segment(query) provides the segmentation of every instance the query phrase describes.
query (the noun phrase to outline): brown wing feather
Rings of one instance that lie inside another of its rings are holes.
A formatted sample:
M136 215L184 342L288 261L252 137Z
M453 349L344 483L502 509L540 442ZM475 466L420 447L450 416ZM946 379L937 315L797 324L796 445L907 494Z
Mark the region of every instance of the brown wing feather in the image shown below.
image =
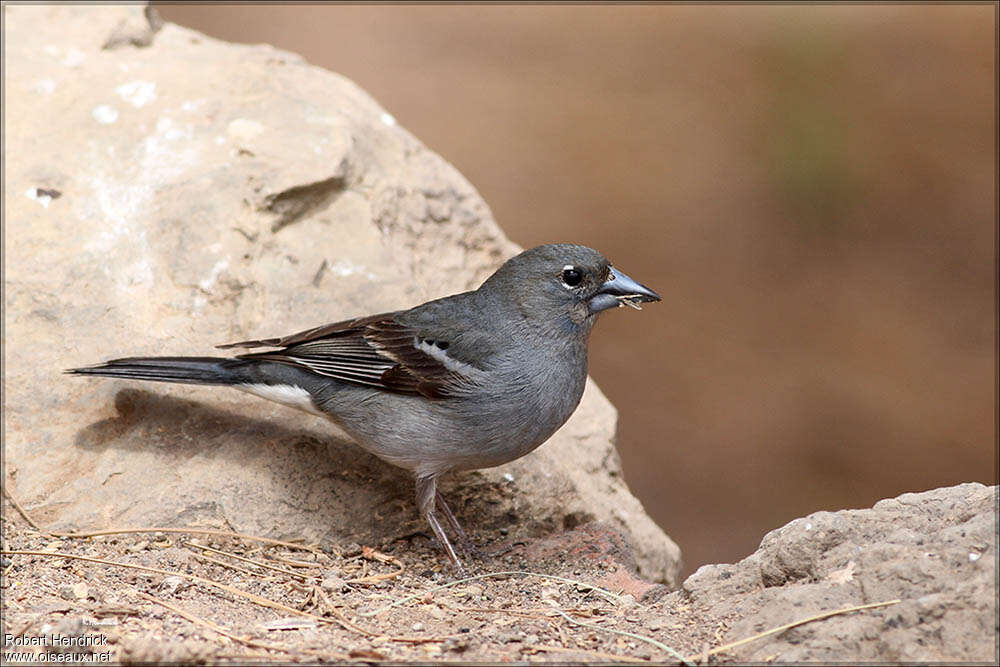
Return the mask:
M392 312L331 323L282 337L244 341L216 346L220 349L265 347L289 347L296 344L314 341L330 337L348 337L352 334L363 329L367 324L381 320L391 320L398 313Z
M461 382L461 377L438 360L417 347L418 333L395 320L395 312L332 323L283 337L239 342L218 346L222 348L278 347L283 349L241 354L236 358L268 360L294 365L343 382L378 388L399 393L416 394L435 399L447 397Z

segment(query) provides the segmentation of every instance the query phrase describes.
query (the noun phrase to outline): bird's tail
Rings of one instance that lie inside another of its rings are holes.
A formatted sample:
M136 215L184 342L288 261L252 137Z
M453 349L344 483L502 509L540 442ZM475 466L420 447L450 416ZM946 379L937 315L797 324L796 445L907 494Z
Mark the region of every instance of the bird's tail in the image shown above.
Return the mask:
M247 362L236 359L213 357L135 357L111 360L94 366L65 370L69 374L110 377L140 380L189 384L218 385L231 385L246 382L245 371Z

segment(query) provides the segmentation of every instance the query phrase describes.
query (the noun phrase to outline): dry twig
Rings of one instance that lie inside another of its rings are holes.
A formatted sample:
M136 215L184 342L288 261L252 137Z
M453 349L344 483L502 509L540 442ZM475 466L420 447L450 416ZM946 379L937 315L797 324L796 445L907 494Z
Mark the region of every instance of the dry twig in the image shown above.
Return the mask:
M572 623L579 626L629 637L649 644L666 652L686 665L691 665L689 659L684 658L679 652L663 643L650 637L630 632L608 627L604 627L596 624L583 622L574 619L557 607L553 601L552 606L554 611Z
M4 555L30 555L46 557L53 557L83 561L150 572L167 576L176 576L226 591L236 596L244 598L259 605L276 609L289 613L317 620L323 623L331 623L331 620L301 611L252 593L212 580L178 571L173 571L127 563L123 563L85 556L55 552L13 550L0 552Z
M303 568L314 568L319 567L319 563L312 563L294 560L271 554L270 559L283 563L292 567Z
M862 610L892 605L901 602L900 598L887 601L848 607L815 615L771 629L731 643L723 645L694 656L689 656L684 660L696 660L703 657L706 661L709 656L724 652L758 639L771 635L776 634L800 625L834 616Z
M395 557L384 554L369 547L363 547L363 555L366 559L394 565L399 569L389 573L376 574L348 580L344 583L353 584L365 584L394 579L399 577L406 570L406 566Z
M21 516L32 528L41 533L45 533L48 532L38 526L27 512L23 508L11 493L7 485L2 485L3 489L3 493Z
M623 662L648 664L649 660L635 657L608 653L579 648L568 648L560 646L544 645L524 645L523 650L559 653L573 653L582 654L609 661L619 663Z
M259 573L254 572L245 568L210 557L199 553L193 554L194 558L202 562L209 563L219 566L225 569L230 569L236 572L239 572L254 578L260 576Z
M482 579L500 577L507 577L515 575L521 575L553 580L575 585L579 588L585 588L593 591L616 603L622 603L622 597L605 589L580 581L557 576L526 571L502 571L472 576L464 578L428 589L425 591L406 596L373 611L358 614L367 617L375 616L413 600L422 598L437 591L447 589L468 582Z
M310 551L314 552L318 550L315 545L307 545L218 529L194 528L140 527L139 528L111 529L83 532L56 532L48 533L56 537L69 538L87 538L101 536L135 533L160 533L200 534L248 540L266 544L305 551Z
M262 642L245 637L241 637L210 621L183 610L171 604L137 590L136 595L148 601L162 606L193 623L210 629L215 632L232 640L250 647L294 655L298 653L306 653L310 655L326 657L341 661L348 660L349 656L345 654L320 651L306 648L292 649L276 644Z
M345 618L342 613L335 612L333 620L296 609L252 593L212 580L178 571L173 571L128 563L121 563L93 557L57 552L18 550L2 550L0 554L7 556L17 555L51 557L76 560L137 570L168 576L175 576L220 589L264 607L268 607L303 617L312 619L325 624L336 623L347 630L356 632L371 637L377 634L365 630ZM445 641L448 637L383 636L386 640L404 643L427 643Z
M328 609L342 624L350 627L357 632L366 636L374 636L377 634L364 629L350 621L346 617L331 601L321 587L314 586L312 590L314 596L318 598L323 604L324 608Z
M300 574L293 571L264 563L234 553L228 552L195 542L188 542L184 545L194 548L225 556L254 565L261 568L275 571L304 581L311 580L318 580L318 577Z

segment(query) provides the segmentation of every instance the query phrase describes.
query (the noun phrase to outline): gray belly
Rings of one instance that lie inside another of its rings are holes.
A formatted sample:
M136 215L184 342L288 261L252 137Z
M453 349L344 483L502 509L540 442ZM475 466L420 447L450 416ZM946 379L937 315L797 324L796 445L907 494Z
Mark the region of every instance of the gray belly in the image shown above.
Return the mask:
M450 470L466 470L497 466L525 455L543 443L565 422L575 409L581 397L586 377L585 371L576 377L552 379L533 377L523 382L506 382L507 390L501 394L485 391L479 394L432 400L419 396L388 393L361 387L342 385L328 392L322 400L324 412L355 439L364 449L393 464L410 470L419 475L438 474Z

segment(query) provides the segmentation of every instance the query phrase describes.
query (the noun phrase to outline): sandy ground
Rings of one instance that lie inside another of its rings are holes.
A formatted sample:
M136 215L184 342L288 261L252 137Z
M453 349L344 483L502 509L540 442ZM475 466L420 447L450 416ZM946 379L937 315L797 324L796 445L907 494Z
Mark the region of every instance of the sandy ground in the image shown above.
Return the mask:
M717 644L725 621L703 622L688 605L664 607L666 590L632 579L622 571L629 554L603 549L543 548L501 538L485 547L483 556L467 558L468 578L461 579L425 534L402 536L385 545L350 545L338 550L197 533L134 532L85 538L56 537L31 528L7 503L3 525L4 551L34 551L39 555L5 554L3 562L3 630L24 642L40 637L84 637L93 647L37 647L6 644L4 650L94 653L77 661L215 663L259 661L440 661L484 662L675 661L668 647L685 656ZM587 584L596 578L623 582L612 591ZM483 535L472 535L477 544L484 544Z
M471 533L480 553L466 557L467 574L460 576L426 535L418 532L384 537L379 544L303 545L204 529L123 530L115 534L64 536L33 528L20 512L6 503L3 525L3 604L4 664L33 661L200 664L267 662L509 662L701 664L743 662L987 662L996 651L995 487L967 484L883 500L871 509L813 513L764 536L759 550L736 564L703 567L676 591L636 578L631 550L620 534L598 521L535 539L523 539L514 529Z

